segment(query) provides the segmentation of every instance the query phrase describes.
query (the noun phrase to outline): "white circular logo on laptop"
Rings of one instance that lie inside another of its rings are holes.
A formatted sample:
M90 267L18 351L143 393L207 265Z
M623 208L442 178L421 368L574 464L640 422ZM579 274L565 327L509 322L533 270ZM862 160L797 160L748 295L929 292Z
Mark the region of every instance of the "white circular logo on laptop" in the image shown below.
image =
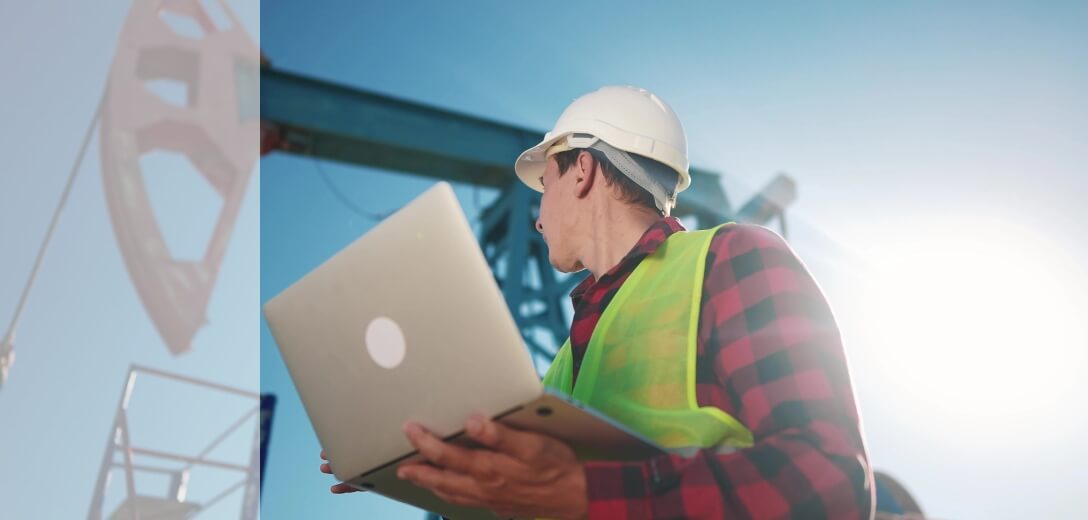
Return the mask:
M406 350L405 338L401 329L395 321L386 317L379 317L370 322L366 331L366 345L368 353L375 363L384 368L389 369L395 368L401 364L405 356Z

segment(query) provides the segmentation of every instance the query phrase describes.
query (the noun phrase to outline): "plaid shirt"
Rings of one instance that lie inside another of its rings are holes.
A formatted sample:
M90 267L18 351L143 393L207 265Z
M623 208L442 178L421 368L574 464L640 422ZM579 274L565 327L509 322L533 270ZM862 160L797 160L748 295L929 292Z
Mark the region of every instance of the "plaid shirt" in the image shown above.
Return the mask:
M627 519L699 518L732 519L824 518L843 519L870 518L873 502L870 471L838 329L822 292L798 258L778 234L753 224L722 227L712 240L707 259L699 321L696 369L697 398L700 405L720 408L753 431L754 446L725 455L704 449L691 459L671 454L640 462L587 462L586 467L590 519ZM631 272L671 234L684 229L676 218L664 218L651 226L623 260L595 282L591 276L571 292L575 313L570 333L576 376L594 328L606 307Z

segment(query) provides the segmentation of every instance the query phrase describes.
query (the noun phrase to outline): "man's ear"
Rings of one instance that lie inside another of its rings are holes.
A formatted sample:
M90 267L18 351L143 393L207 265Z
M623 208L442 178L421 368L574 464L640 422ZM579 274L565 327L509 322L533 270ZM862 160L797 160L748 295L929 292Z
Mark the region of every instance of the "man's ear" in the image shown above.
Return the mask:
M576 186L576 197L583 198L587 197L600 172L599 168L599 164L589 152L584 150L579 153L577 160L578 171L574 172L578 175Z

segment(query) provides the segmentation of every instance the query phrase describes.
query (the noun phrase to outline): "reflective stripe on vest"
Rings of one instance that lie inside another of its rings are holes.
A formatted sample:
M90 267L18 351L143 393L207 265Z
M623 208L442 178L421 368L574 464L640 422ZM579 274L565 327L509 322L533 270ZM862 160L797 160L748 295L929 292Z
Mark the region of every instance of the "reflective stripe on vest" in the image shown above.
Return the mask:
M752 432L718 407L698 406L695 388L695 367L699 315L707 250L718 228L708 230L674 233L652 254L643 259L609 303L593 332L580 369L577 383L573 385L573 361L569 337L560 350L544 378L544 386L568 395L615 419L667 448L716 447L724 451L731 447L752 446Z

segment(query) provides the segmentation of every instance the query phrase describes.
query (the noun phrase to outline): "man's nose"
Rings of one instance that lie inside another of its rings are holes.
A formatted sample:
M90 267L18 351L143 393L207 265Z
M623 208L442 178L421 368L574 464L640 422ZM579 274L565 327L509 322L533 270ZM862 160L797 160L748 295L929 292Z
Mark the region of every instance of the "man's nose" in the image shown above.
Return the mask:
M543 226L539 218L538 218L535 223L535 227L538 232L542 234L543 232Z

